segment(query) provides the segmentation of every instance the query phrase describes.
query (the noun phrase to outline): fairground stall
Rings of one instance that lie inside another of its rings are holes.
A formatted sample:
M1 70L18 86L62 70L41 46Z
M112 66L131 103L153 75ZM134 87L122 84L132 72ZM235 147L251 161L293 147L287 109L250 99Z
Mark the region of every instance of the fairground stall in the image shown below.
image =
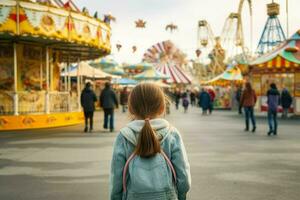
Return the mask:
M75 85L71 85L71 77L65 76L62 81L60 78L60 63L76 63L85 60L95 59L110 53L111 48L110 43L110 27L102 21L96 18L91 17L86 9L81 12L73 6L64 5L59 1L43 1L47 3L36 3L29 1L0 0L0 130L6 130L53 127L63 126L81 123L83 119L80 104L80 98L81 84L79 80ZM67 64L64 66L71 66Z
M235 88L242 85L243 83L243 78L241 70L236 66L231 65L227 67L227 68L223 73L208 81L201 82L201 85L211 90L214 90L215 94L214 108L219 109L231 109L234 105L234 96Z
M257 109L263 111L267 111L267 99L266 95L268 90L271 83L275 83L280 91L285 87L290 92L294 99L293 105L290 111L300 115L300 49L300 31L299 31L277 48L274 50L260 57L251 63L251 77L254 88L259 97L257 105Z

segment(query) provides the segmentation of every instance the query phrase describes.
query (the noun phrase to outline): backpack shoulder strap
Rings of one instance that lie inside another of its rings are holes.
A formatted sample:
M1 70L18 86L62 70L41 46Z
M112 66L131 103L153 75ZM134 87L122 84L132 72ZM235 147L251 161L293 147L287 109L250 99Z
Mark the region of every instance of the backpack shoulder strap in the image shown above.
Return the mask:
M127 172L129 167L129 163L135 158L136 154L134 153L133 152L127 160L123 170L123 178L122 176L123 184L123 192L126 193L127 189L126 184L126 180ZM170 160L163 150L161 148L161 153L165 160L166 160L167 164L169 167L172 173L175 185L177 183L177 179L176 172L171 161Z
M123 170L123 192L126 192L127 188L126 187L126 175L129 165L129 164L131 161L136 155L135 153L132 153L128 159L127 160Z
M173 175L175 185L177 182L177 177L176 172L171 161L170 160L163 150L161 150L161 153L166 161L169 167L170 168Z

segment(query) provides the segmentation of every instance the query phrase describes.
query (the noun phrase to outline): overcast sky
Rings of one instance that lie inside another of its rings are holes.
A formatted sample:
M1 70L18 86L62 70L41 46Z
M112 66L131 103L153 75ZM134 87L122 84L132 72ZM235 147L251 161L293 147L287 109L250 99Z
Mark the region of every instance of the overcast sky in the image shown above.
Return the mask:
M100 14L110 13L117 18L116 23L112 23L112 53L115 59L119 62L136 62L140 61L146 49L156 43L165 40L170 39L190 57L188 58L194 58L197 47L197 24L198 20L204 19L208 21L211 26L215 36L220 35L224 23L230 12L237 12L239 0L105 0L73 0L80 7L87 7L91 15L96 11ZM253 0L253 10L254 14L253 18L254 34L253 47L256 48L260 36L263 30L264 25L267 19L266 8L266 4L271 2L271 0ZM300 17L299 12L300 4L300 0L289 0L290 22L290 35L300 28ZM250 47L250 21L248 5L244 5L243 19L245 34L245 38L248 46ZM274 1L281 4L281 13L279 18L286 33L286 21L285 4L286 0L276 0ZM148 22L145 29L136 29L134 21L140 18ZM165 31L165 25L173 22L179 29L172 34ZM122 44L122 49L118 52L115 46L116 42ZM137 46L137 52L133 54L132 49L133 45Z

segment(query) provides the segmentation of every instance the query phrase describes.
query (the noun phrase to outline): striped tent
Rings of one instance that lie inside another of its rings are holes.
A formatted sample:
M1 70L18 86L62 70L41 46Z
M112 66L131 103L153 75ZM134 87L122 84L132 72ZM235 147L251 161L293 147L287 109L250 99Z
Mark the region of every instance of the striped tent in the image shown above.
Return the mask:
M73 11L80 12L80 10L73 1L74 0L67 0L63 7L66 9L69 9Z
M205 81L201 82L201 85L205 85L220 86L226 86L231 84L232 83L237 84L241 84L243 81L243 77L241 71L237 66L229 65L225 71L223 73L208 81Z
M60 0L31 0L31 2L40 3L47 3L56 7L62 8L63 6L64 8L64 3Z
M294 34L291 38L284 42L284 43L274 50L258 58L249 64L253 67L252 68L253 72L259 71L266 72L283 72L292 70L296 69L300 70L300 33L298 30L298 32Z
M174 65L168 63L164 64L158 64L160 63L156 64L156 69L160 72L164 74L169 77L171 78L165 81L168 83L177 84L191 84L192 82L191 78L183 72L183 70L178 66L174 64Z
M153 45L144 53L144 57L143 60L147 62L153 63L158 71L170 77L171 78L165 81L166 83L183 84L191 84L192 81L190 77L185 73L181 67L182 66L186 64L186 55L179 49L169 40L161 42L160 42Z

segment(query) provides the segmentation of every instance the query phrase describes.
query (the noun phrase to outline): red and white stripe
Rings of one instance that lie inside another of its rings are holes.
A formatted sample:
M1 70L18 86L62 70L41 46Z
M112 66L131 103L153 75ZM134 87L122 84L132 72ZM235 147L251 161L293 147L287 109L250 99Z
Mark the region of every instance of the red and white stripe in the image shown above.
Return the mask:
M167 42L169 41L165 41L156 44L149 48L144 55L144 60L150 63L154 63L158 71L170 77L171 78L166 81L168 83L173 83L178 84L182 83L185 84L189 84L192 82L190 77L184 73L182 69L176 64L171 64L170 62L164 63L159 63L160 55L168 51L167 46Z
M72 0L66 0L68 1L64 4L64 8L68 9L69 8L73 11L80 12L80 10Z
M190 77L183 72L181 68L176 65L172 65L168 63L166 64L158 64L156 67L157 70L162 73L170 77L171 78L166 81L168 83L173 83L178 84L182 83L183 84L190 84L192 81Z

